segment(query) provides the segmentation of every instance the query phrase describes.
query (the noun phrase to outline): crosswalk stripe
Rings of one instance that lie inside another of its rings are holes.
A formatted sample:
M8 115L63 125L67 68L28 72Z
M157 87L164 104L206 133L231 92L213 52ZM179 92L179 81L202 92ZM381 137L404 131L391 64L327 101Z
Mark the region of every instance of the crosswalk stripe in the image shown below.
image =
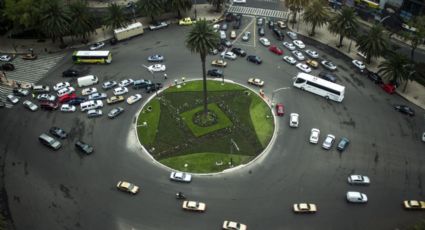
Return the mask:
M237 6L233 6L233 5L229 7L228 12L233 13L240 13L248 15L260 16L269 17L280 18L285 19L285 16L289 15L287 14L289 13L285 11L281 11L266 9L249 7Z

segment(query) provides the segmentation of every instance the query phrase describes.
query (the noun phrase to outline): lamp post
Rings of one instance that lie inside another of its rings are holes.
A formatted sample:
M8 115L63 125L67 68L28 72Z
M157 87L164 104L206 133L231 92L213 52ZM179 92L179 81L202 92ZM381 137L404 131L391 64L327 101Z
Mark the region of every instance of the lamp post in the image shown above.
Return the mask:
M197 3L197 0L195 0L194 9L195 16L195 20L197 20L197 11L196 7Z

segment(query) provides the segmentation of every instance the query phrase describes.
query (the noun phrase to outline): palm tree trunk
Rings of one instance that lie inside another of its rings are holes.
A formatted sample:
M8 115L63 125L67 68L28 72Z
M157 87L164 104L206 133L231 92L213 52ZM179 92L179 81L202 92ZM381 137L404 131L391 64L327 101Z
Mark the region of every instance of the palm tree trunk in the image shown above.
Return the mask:
M178 19L181 19L181 13L179 9L177 10L178 16L177 15Z
M313 23L312 26L311 36L314 36L315 35L315 31L316 23Z
M403 91L401 92L405 93L406 91L406 90L409 80L406 80L405 85L404 83Z
M297 13L294 9L293 13L292 22L292 29L294 29L296 21L296 17Z
M413 63L414 57L414 53L416 48L413 48L412 46L411 53L411 59Z
M341 47L342 47L342 42L344 37L345 36L341 35L340 36L338 48Z
M206 70L205 63L206 55L203 55L201 52L200 57L201 55L202 69L203 84L203 88L204 106L204 116L206 117L208 114L208 110L207 89L207 85Z

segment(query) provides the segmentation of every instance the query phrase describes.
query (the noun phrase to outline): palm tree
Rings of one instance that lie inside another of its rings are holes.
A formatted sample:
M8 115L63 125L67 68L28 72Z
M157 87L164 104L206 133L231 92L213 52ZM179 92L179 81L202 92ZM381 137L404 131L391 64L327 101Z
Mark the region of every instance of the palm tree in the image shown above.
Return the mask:
M411 59L413 62L414 58L414 53L418 45L422 43L424 41L425 37L425 16L421 16L414 19L412 23L409 26L416 28L416 32L403 32L402 35L403 39L410 42L411 52Z
M41 15L39 27L44 34L52 39L53 43L58 37L60 41L62 47L64 44L63 37L69 33L69 27L71 19L67 10L63 5L62 1L56 0L51 0L47 1L43 1L41 7L40 15Z
M164 1L160 0L139 0L137 4L138 10L143 15L151 18L152 21L156 21L154 19L155 16L158 16L162 14L164 10L163 5L164 5Z
M178 17L180 20L181 16L181 11L183 11L190 10L192 7L192 1L190 0L168 0L168 5L169 3L170 8L177 11Z
M336 34L340 36L339 40L339 44L338 47L342 47L342 42L345 36L346 37L351 37L355 35L357 31L359 24L359 22L355 14L355 10L353 8L349 7L343 7L337 14L330 19L328 29L331 33Z
M403 91L404 92L406 88L408 80L412 80L413 74L414 72L412 68L413 65L409 61L407 57L403 55L395 53L394 53L387 59L381 63L378 67L378 74L382 75L385 78L392 82L402 83L405 82L405 85Z
M292 27L293 29L296 22L296 19L297 13L301 11L303 7L305 7L309 2L309 0L285 0L285 7L290 9L290 10L292 13L292 21L291 19L292 25Z
M389 46L388 40L387 39L384 35L384 33L383 28L381 24L375 24L369 31L367 34L362 35L358 37L356 46L357 46L359 51L366 54L367 58L367 63L369 63L370 65L371 58L376 57L382 56L387 50Z
M10 0L4 2L4 8L2 12L5 17L13 22L15 26L21 26L25 28L32 28L39 24L40 12L41 4L37 1L14 1Z
M327 23L329 19L329 12L327 6L327 2L323 0L314 0L309 4L305 10L303 17L304 21L308 24L312 24L312 29L310 35L310 36L314 36L315 34L315 28L317 27L321 27Z
M207 90L206 69L205 64L208 51L216 47L219 42L219 38L218 33L215 32L210 23L208 23L204 18L195 24L189 33L187 37L185 42L187 47L190 51L194 53L199 53L202 65L203 88L204 104L204 114L206 117L208 113L207 104L208 106L207 95Z
M104 20L105 25L109 28L115 29L118 28L122 28L128 25L130 21L130 19L126 17L123 7L115 3L111 3L108 7L107 10L108 12L106 17Z
M219 12L221 10L221 6L224 4L225 0L207 0L208 4L209 3L215 7L216 7L216 12Z
M77 0L69 5L70 15L70 16L73 20L70 22L70 26L71 34L77 36L81 36L85 42L88 36L95 31L96 27L95 26L95 20L91 13L88 11L87 2L81 0Z

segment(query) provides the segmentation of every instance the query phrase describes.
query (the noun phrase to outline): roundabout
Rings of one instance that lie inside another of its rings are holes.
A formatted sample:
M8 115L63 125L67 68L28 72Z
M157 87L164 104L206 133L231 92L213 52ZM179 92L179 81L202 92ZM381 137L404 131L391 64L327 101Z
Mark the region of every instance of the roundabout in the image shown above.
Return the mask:
M424 123L422 116L406 117L394 111L391 105L403 102L401 98L386 94L352 67L350 60L326 46L304 38L304 43L318 51L323 58L332 60L338 67L336 82L346 87L346 98L340 103L328 101L321 97L291 87L298 70L258 43L254 35L250 43L235 42L234 46L243 47L248 53L260 56L264 61L259 66L240 58L229 62L224 72L225 78L246 86L248 78L257 77L265 81L264 90L266 98L285 105L286 113L295 112L301 115L299 127L295 129L288 126L288 116L276 117L276 139L263 155L239 170L211 175L194 175L191 184L176 183L169 180L171 170L158 165L140 146L137 138L138 112L143 108L140 102L130 106L124 105L125 113L110 121L106 116L89 120L84 113L66 113L41 111L30 113L21 106L2 111L0 115L0 126L4 130L0 147L3 155L8 204L16 229L219 229L225 220L238 221L253 229L401 229L423 217L420 212L408 212L402 209L402 200L423 198L424 168L423 142L417 141ZM85 74L96 74L102 82L127 78L143 78L170 85L184 77L189 80L201 77L201 66L198 55L192 54L184 47L184 36L191 28L172 25L166 29L148 33L106 49L112 50L114 59L110 65L92 65L72 66L70 54L43 79L41 83L53 85L60 81L60 73L70 67L77 68ZM320 144L327 134L350 137L351 145L342 154L334 148L328 151L308 143L311 128L321 129ZM54 152L39 144L37 137L53 126L63 127L69 134L60 151ZM159 52L166 57L168 80L157 74L151 74L140 65L147 64L146 57ZM174 199L177 191L183 192L189 199L206 203L206 213L191 213L182 211L182 201ZM297 215L292 212L292 204L304 202L317 204L317 213L313 215ZM346 202L345 193L352 190L366 193L370 201L364 205L354 205ZM116 191L116 183L122 179L139 185L140 191L134 196ZM73 145L77 139L83 139L95 147L95 153L87 157L77 153ZM371 186L354 186L347 183L347 176L356 173L370 176ZM244 25L252 25L246 29L256 33L255 23L248 24L254 18L244 17ZM142 104L151 96L143 93ZM271 30L266 29L266 36L272 38ZM208 56L208 64L218 56ZM282 47L274 38L270 41ZM317 75L320 70L313 70L312 74ZM230 152L230 141L225 143ZM423 111L413 105L417 112ZM259 88L250 88L257 93Z

